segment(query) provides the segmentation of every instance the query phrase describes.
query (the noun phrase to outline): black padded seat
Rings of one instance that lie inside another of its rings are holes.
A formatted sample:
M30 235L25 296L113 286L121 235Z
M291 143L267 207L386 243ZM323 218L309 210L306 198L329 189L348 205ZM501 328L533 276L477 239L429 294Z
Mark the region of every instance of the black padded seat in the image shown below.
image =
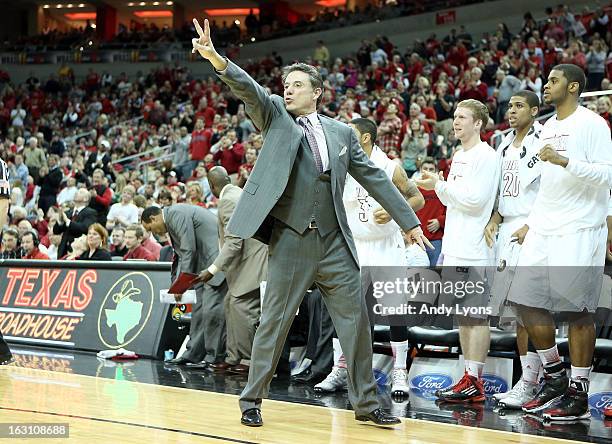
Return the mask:
M429 326L417 326L408 328L408 338L411 345L421 344L448 347L459 347L459 333L458 329L449 330L437 327Z
M516 332L513 330L501 330L497 328L491 328L490 331L491 336L490 347L490 351L505 352L512 352L516 351L517 347L516 342Z
M569 340L566 338L555 338L555 339L560 356L565 357L569 357Z
M612 358L612 339L601 338L597 338L596 340L594 356L597 358Z
M373 339L375 343L389 343L391 339L390 338L390 327L387 325L378 325L378 324L374 326Z

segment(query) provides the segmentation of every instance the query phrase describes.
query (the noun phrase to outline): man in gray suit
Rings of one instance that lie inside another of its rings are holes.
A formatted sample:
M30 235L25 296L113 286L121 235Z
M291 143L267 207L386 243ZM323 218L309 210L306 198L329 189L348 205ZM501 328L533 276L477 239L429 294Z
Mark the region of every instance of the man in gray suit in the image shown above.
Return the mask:
M144 210L141 218L144 229L160 236L168 234L175 254L171 270L172 281L176 280L180 273L185 272L196 274L211 265L218 254L218 239L215 216L208 210L194 205L178 204L165 208L149 207ZM223 300L227 287L223 273L219 273L206 284L200 284L195 287L197 300L192 309L192 319L189 333L190 337L184 355L169 362L181 365L191 363L198 363L197 369L225 362L225 322Z
M316 113L322 91L322 79L316 68L305 64L295 64L283 69L284 97L270 95L243 70L217 53L211 41L208 20L204 31L194 19L199 38L193 40L193 49L212 64L220 78L245 105L246 112L264 136L264 144L227 228L228 232L243 239L255 237L269 244L269 270L260 323L255 336L248 382L240 397L243 425L260 427L263 423L261 415L262 398L267 397L270 384L292 321L306 291L314 282L322 292L347 360L349 399L355 411L355 419L383 425L397 424L401 420L382 411L376 396L376 384L372 371L372 345L367 309L361 292L359 268L355 247L347 222L342 197L345 180L348 172L364 187L400 225L410 242L418 242L422 247L425 239L416 216L384 172L373 165L360 147L357 136L349 126Z
M218 166L210 170L207 177L212 193L219 199L217 203L218 213L218 226L221 251L213 264L201 273L201 278L205 283L220 270L224 272L229 289L225 299L225 311L227 327L227 362L230 366L227 371L246 375L249 370L252 346L255 334L255 328L260 316L260 283L266 279L268 250L266 245L254 239L242 239L227 232L226 229L238 201L243 191L237 186L231 184L231 180L225 168Z

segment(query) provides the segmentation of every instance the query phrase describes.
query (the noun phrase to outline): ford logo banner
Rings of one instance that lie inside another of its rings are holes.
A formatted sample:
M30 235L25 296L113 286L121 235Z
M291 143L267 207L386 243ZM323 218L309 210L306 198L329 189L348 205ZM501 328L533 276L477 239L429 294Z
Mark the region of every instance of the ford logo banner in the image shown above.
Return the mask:
M500 393L504 393L508 391L508 385L506 381L502 378L496 375L490 374L483 374L482 376L483 384L484 382L485 395L490 396L494 394Z
M589 400L588 401L591 408L601 412L607 407L612 407L612 392L598 392L600 393L595 393L589 396Z
M412 378L410 382L411 387L425 392L434 392L438 390L444 389L452 385L453 381L452 376L445 374L441 374L433 373L431 374L424 374L418 375Z

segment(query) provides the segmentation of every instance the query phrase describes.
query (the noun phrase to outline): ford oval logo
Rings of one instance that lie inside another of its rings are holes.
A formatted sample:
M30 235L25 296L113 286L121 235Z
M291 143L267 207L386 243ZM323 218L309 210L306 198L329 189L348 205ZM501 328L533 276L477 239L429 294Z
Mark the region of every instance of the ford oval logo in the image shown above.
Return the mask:
M592 408L603 412L606 407L612 407L612 392L601 392L593 394L589 397L589 406Z
M484 384L485 394L489 396L494 394L501 393L505 393L508 389L508 385L506 381L502 378L496 375L490 374L483 374L482 379Z
M378 386L382 386L383 387L387 385L389 380L389 378L387 374L382 370L375 368L374 367L373 372L374 376Z
M410 382L411 388L417 389L418 391L425 392L434 392L437 390L442 390L452 385L453 381L452 377L446 374L430 373L426 373L413 377Z

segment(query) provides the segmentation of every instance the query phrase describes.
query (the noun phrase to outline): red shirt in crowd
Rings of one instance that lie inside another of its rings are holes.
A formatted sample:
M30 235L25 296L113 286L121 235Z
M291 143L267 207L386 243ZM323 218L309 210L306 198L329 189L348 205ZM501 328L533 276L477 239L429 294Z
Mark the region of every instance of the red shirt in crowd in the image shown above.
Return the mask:
M151 238L153 237L149 237L149 238L143 241L141 246L150 252L153 256L155 261L159 259L162 246L156 241Z
M467 87L460 92L460 96L459 98L461 101L469 99L474 99L479 101L485 104L488 96L488 92L487 85L483 82L479 81L476 85L472 84Z
M212 128L212 127L216 113L215 109L209 106L202 110L198 110L195 115L194 121L197 121L197 119L201 118L204 120L205 128Z
M211 145L210 141L212 136L212 131L209 129L205 129L201 130L194 130L192 133L191 143L190 144L189 149L192 160L201 161L209 153Z
M213 159L218 162L226 169L228 174L232 174L237 173L239 168L242 163L243 158L244 154L244 149L242 145L236 142L232 148L223 150L222 148L214 154Z
M446 207L441 202L436 194L435 190L427 190L420 188L419 189L425 200L425 204L423 208L415 213L420 221L423 232L428 240L441 240L443 236L446 216ZM433 219L437 219L440 224L440 228L435 233L431 233L427 228L428 222Z
M29 254L22 257L22 259L41 260L48 260L50 259L48 255L46 254L41 252L38 248L34 248L34 250Z
M254 164L251 164L245 163L241 165L240 164L239 171L245 169L248 173L252 173L251 172L254 166Z
M101 195L100 192L102 188L101 186L96 186L95 188L98 193L99 194L94 197L94 201L101 206L105 208L109 208L112 201L112 192L110 188L108 187L104 187L104 190Z
M124 256L123 260L136 259L143 259L149 261L156 261L155 255L141 245L137 247L132 251L128 251L128 253Z

